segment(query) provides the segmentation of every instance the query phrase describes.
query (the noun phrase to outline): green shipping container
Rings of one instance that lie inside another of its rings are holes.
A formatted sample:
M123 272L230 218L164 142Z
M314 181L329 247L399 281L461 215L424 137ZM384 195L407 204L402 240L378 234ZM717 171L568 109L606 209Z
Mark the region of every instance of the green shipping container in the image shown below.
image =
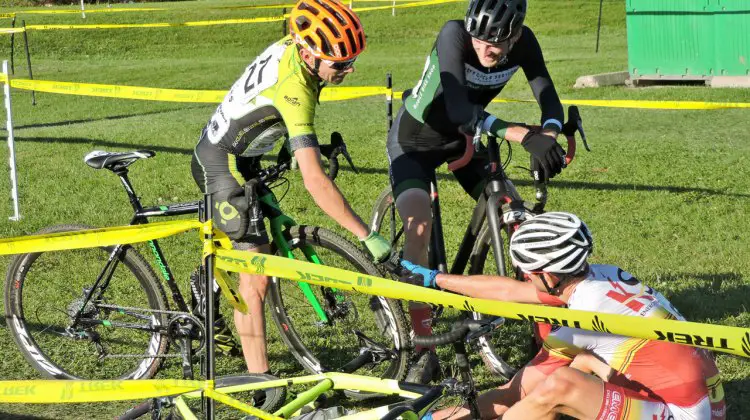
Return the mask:
M707 79L713 76L750 76L750 0L626 0L629 74L634 79Z

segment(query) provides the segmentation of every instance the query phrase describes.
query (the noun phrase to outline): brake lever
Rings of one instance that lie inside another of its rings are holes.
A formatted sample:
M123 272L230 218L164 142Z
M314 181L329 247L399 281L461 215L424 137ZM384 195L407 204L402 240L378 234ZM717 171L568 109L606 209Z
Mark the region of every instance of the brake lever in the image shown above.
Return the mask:
M480 119L475 126L474 135L472 140L475 152L479 152L480 146L481 144L482 130L484 123L484 119Z

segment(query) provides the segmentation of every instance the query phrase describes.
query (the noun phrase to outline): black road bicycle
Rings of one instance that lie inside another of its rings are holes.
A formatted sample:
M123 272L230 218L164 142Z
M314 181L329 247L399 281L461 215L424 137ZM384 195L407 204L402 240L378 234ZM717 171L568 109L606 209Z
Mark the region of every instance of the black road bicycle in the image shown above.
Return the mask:
M128 245L49 252L29 253L15 256L7 271L5 290L6 319L13 337L28 362L46 377L65 379L136 379L153 377L166 357L181 358L185 378L193 377L192 364L196 354L200 354L205 346L203 285L205 276L198 269L190 278L191 302L186 301L157 239L147 243L155 259L153 266L134 248ZM268 308L283 340L297 360L311 373L339 370L361 352L357 337L362 336L394 351L395 356L382 363L362 363L360 374L400 380L406 375L409 350L409 330L399 301L272 278L267 296ZM273 193L259 198L271 211L272 250L275 254L378 276L381 272L358 246L323 228L299 225L281 212ZM108 169L120 178L134 211L130 224L145 224L155 217L198 214L202 201L147 207L143 207L128 177L129 166L141 159L152 158L156 153L145 150L130 152L94 152L84 159L94 169ZM275 164L264 168L254 180L272 189L284 183L283 173L291 167L291 156L282 149ZM331 145L322 145L321 150L329 161L329 176L334 179L338 171L337 155L342 154L351 162L340 134L334 132ZM84 225L60 225L42 229L39 235L85 229ZM153 270L154 265L165 279L163 283ZM179 351L169 353L170 345ZM363 399L372 395L360 394Z
M547 199L547 182L535 181L536 194L534 203L524 201L504 171L511 159L511 147L508 141L508 156L504 163L500 159L500 145L495 137L489 136L486 145L489 158L489 165L485 189L477 202L453 263L449 270L447 265L437 184L434 178L431 183L431 201L433 220L431 237L428 251L430 267L454 274L464 274L468 270L468 274L482 274L486 272L523 279L521 273L514 270L507 253L508 238L527 217L543 212ZM533 342L528 323L517 321L509 321L496 334L480 338L477 342L484 363L493 373L509 379L516 373L516 367L524 364L523 355ZM385 237L390 237L394 249L402 249L403 227L389 187L380 194L373 208L371 220L371 229L380 232ZM568 121L564 124L562 132L567 137L568 145L566 160L569 164L574 158L576 149L575 134L579 132L584 142L584 146L588 149L578 108L572 105L568 110ZM456 170L470 161L473 154L481 145L481 122L473 138L468 136L465 155L449 165L449 169ZM483 314L473 313L473 319L484 319ZM485 267L488 260L494 260L494 267ZM434 312L436 317L440 314L439 310Z

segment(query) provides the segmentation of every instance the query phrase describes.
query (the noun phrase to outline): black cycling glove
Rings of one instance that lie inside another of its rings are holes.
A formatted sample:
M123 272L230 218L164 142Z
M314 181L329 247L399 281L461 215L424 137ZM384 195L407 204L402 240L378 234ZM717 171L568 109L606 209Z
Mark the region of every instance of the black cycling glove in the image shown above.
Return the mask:
M566 165L565 158L565 152L553 137L533 131L529 131L525 136L521 143L524 148L529 152L532 158L532 169L535 179L540 181L544 181L548 178L552 178L561 172Z

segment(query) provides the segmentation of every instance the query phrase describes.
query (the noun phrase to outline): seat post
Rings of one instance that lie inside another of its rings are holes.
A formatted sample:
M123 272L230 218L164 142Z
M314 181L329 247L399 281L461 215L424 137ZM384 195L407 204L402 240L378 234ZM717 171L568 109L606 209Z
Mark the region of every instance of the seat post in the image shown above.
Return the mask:
M114 169L113 171L120 179L128 195L130 203L136 213L137 213L143 210L142 206L138 197L135 192L131 182L130 181L128 175L128 170L126 166L122 168Z

